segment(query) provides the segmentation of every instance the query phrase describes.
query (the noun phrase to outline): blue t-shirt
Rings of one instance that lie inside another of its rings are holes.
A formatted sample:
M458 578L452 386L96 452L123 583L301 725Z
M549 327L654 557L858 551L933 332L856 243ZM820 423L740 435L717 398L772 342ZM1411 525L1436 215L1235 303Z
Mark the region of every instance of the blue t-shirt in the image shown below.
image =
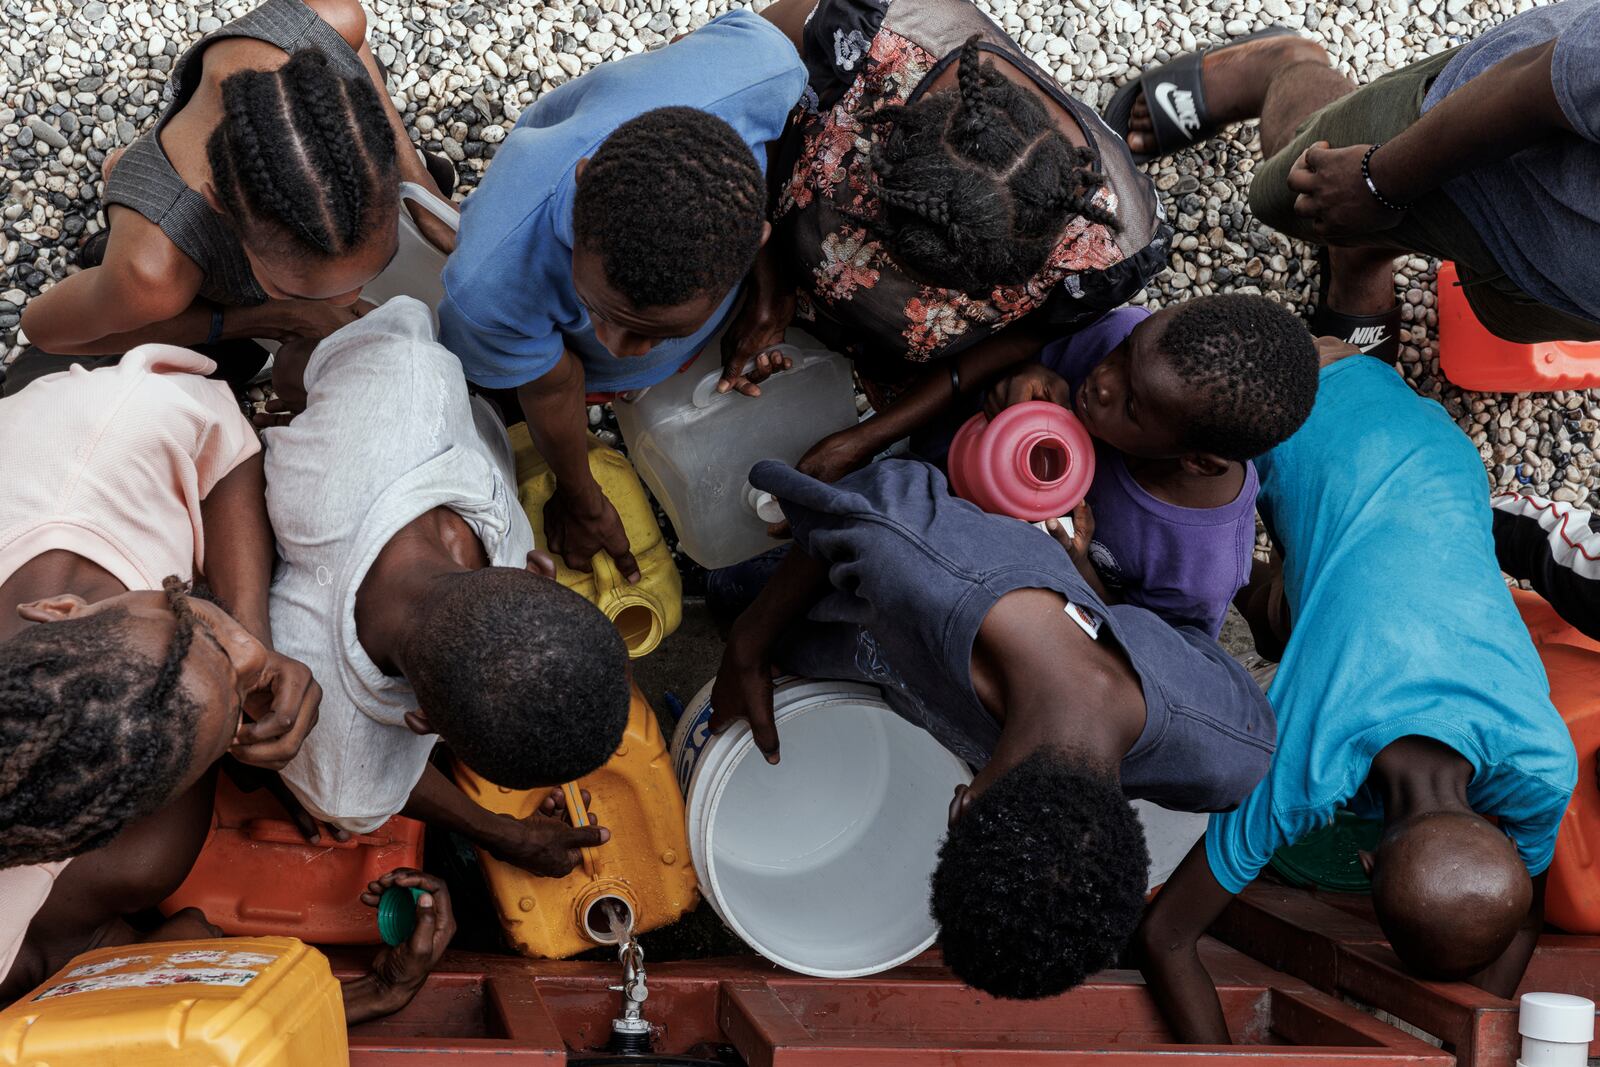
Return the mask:
M1381 802L1366 785L1373 757L1388 744L1405 736L1427 737L1451 747L1475 770L1466 795L1477 813L1498 818L1532 874L1546 870L1576 777L1576 759L1568 731L1549 699L1546 675L1496 564L1487 482L1478 453L1437 403L1418 397L1390 367L1371 357L1351 356L1324 368L1312 416L1294 436L1258 461L1263 476L1259 507L1284 554L1284 583L1293 631L1269 695L1278 715L1279 744L1272 769L1236 812L1212 817L1205 840L1212 873L1228 892L1241 892L1279 848L1328 823L1342 805L1365 817L1381 818Z
M1231 599L1249 580L1255 536L1255 504L1258 486L1256 467L1246 461L1244 482L1234 501L1216 508L1187 508L1158 499L1138 484L1119 451L1096 440L1096 470L1087 500L1093 512L1095 532L1090 555L1107 586L1119 592L1125 601L1149 609L1173 625L1193 625L1213 637L1219 636ZM1126 307L1111 311L1079 332L1044 347L1040 362L1066 379L1074 390L1150 313L1142 308Z
M1550 81L1559 105L1575 132L1555 131L1540 142L1504 158L1469 171L1445 183L1444 190L1468 218L1497 263L1521 289L1551 307L1600 323L1600 287L1593 283L1592 251L1600 240L1600 198L1594 193L1600 181L1600 0L1565 0L1520 13L1461 47L1442 70L1425 96L1423 111L1427 111L1474 78L1517 52L1555 40Z
M1273 712L1253 678L1211 639L1193 628L1174 628L1140 607L1102 604L1053 538L1027 522L987 513L952 495L938 468L921 460L883 460L826 485L771 459L753 466L750 483L777 496L792 527L797 547L828 563L832 590L810 612L808 623L786 634L775 654L785 667L810 676L858 679L882 686L889 705L974 765L988 761L1001 726L980 702L971 684L971 654L983 620L1002 597L1019 588L1049 588L1103 622L1098 640L1117 643L1141 682L1146 708L1146 728L1120 764L1124 794L1181 811L1222 811L1239 802L1267 770L1274 742Z
M439 306L440 340L461 358L468 380L488 388L513 388L537 379L555 367L567 347L584 365L586 390L600 392L642 388L669 377L700 350L727 317L737 290L731 291L702 328L691 336L663 341L642 357L616 358L597 341L587 312L572 286L574 169L619 126L645 112L665 106L688 106L719 116L740 134L765 172L767 143L778 138L806 83L806 70L789 39L771 23L750 11L727 12L674 45L602 65L544 95L523 113L476 191L464 202L457 247L443 271L445 295Z

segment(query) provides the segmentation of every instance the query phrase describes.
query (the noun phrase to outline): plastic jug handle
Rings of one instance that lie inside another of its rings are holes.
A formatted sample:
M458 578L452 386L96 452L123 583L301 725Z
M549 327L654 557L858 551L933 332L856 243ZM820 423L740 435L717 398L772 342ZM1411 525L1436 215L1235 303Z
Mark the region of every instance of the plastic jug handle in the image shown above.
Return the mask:
M422 186L411 182L401 182L399 189L399 197L402 202L411 201L454 231L459 229L459 211L455 206L443 200Z
M720 369L706 375L695 386L691 400L694 407L703 409L721 396L732 395L716 393L716 386L723 376ZM798 369L806 363L808 355L796 346L785 343L769 346L761 351L780 351L791 359L793 365L790 369ZM754 357L744 366L744 373L748 373L754 366Z
M581 786L576 782L567 782L562 787L566 809L570 821L575 827L588 826L589 816L583 800ZM581 851L583 867L586 875L592 880L597 877L598 864L595 855L595 848L583 847Z

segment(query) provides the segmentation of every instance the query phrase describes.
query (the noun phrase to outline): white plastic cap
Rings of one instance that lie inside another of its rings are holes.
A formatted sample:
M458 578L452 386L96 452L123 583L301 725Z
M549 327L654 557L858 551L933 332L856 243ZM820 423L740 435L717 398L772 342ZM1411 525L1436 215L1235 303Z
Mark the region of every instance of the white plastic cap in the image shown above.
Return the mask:
M761 521L769 524L782 521L785 517L780 503L773 494L756 489L746 484L746 501Z
M1594 1038L1596 1006L1593 1001L1579 996L1545 992L1533 992L1521 996L1518 1032L1522 1036L1546 1042L1588 1045Z

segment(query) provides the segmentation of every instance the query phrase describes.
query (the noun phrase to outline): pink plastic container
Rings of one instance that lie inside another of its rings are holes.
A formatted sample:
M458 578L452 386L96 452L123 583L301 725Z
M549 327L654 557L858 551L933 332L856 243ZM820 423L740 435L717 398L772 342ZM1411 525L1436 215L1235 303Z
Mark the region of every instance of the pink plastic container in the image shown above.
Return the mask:
M1028 401L1003 410L992 422L979 412L959 429L951 443L947 463L952 491L988 512L1035 522L1066 516L1085 498L1094 477L1095 462L1093 441L1078 419L1067 409L1045 401Z

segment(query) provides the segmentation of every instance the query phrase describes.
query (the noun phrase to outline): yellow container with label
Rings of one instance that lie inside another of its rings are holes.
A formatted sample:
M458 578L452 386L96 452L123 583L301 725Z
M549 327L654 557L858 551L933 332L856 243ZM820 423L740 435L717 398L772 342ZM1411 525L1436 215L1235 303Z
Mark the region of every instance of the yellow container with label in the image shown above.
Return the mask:
M480 863L509 941L523 954L534 958L564 958L614 941L611 913L616 910L639 933L672 923L696 906L698 889L688 845L683 800L654 710L635 685L627 728L617 751L602 768L563 788L568 809L578 822L586 813L580 790L589 791L590 803L612 835L604 846L583 849L583 862L563 878L538 877L480 851ZM465 793L486 809L521 819L533 814L548 790L511 790L485 781L457 762L454 777Z
M614 623L634 659L648 654L680 625L682 612L681 579L638 476L624 455L602 444L591 434L588 438L590 469L596 482L618 512L642 576L637 584L628 584L604 551L594 555L592 572L572 571L557 557L558 581L592 601ZM510 429L519 486L519 499L535 531L536 545L545 547L543 511L556 488L556 477L535 447L524 423Z
M347 1037L340 985L323 955L294 938L219 938L116 946L81 954L54 976L0 1014L0 1063L12 1067L335 1067L348 1063Z

